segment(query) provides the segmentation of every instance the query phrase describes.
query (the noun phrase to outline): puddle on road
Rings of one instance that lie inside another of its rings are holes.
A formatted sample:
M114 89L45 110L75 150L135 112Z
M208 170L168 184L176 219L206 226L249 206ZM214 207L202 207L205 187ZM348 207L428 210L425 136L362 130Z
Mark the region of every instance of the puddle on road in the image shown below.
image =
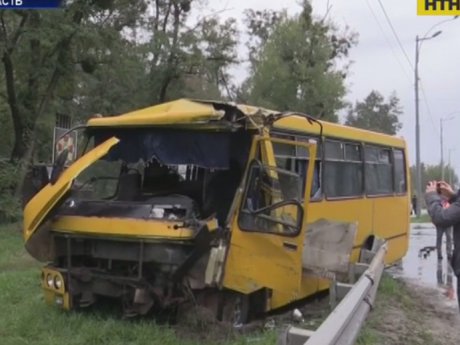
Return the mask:
M412 226L408 253L399 265L394 267L389 270L391 274L404 277L414 281L420 285L437 288L441 291L448 304L456 305L456 300L457 296L456 292L457 284L456 278L450 266L447 261L445 250L446 246L445 235L443 238L443 260L438 260L436 250L426 251L420 251L428 247L435 247L436 241L436 232L435 227L427 225Z

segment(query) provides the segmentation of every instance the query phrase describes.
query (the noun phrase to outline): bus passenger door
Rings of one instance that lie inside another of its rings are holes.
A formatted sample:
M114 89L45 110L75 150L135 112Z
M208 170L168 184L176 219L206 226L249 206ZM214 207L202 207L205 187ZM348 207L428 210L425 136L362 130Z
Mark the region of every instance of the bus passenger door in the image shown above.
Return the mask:
M307 168L302 177L295 172L283 169L281 161L275 157L273 145L299 146L311 157L316 157L316 143L303 143L269 137L269 135L255 138L251 152L249 165L245 176L244 189L237 198L237 209L231 221L231 239L224 266L223 287L247 294L265 287L291 295L293 301L298 297L302 276L302 252L308 213L308 204L310 199L314 166L314 159L306 161Z

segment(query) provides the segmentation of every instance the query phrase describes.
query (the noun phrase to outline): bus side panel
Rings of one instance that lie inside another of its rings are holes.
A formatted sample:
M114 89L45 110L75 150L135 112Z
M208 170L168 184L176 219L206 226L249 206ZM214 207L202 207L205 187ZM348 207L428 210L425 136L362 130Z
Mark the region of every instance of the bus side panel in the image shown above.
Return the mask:
M354 244L354 247L361 246L369 236L373 234L372 229L373 224L372 213L372 200L364 198L358 198L354 199L332 200L325 200L319 203L312 203L310 207L309 224L320 219L324 219L341 222L357 223L358 228ZM358 259L356 254L354 259L352 256L352 262L354 262ZM353 253L357 252L355 249Z
M385 259L386 263L388 264L400 259L406 254L407 250L409 234L409 222L410 212L408 195L404 196L388 197L370 199L374 204L373 224L374 234L378 237L388 239L388 252Z
M309 276L302 276L299 298L300 299L310 296L320 291L319 287L320 279L315 277ZM291 295L278 290L273 290L272 295L270 300L269 309L270 310L276 309L284 306L292 301L292 297Z
M321 219L326 219L341 222L358 222L358 231L355 239L354 248L351 255L351 262L356 262L359 258L360 247L372 233L372 200L364 198L359 199L337 200L333 200L318 202L314 202L309 205L309 216L308 214L309 224ZM309 276L303 276L301 281L300 298L305 298L319 291L326 290L329 286L330 281ZM271 298L270 309L274 309L284 305L291 301L290 296L274 290Z
M390 239L388 242L388 251L385 257L385 264L393 264L404 257L408 249L409 241L409 235L405 236L403 236Z

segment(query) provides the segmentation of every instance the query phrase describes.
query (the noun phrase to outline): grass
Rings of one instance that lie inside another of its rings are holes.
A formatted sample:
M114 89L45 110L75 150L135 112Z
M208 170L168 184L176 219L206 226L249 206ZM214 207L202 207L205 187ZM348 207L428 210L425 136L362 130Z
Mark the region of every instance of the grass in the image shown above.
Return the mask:
M357 341L357 345L372 345L379 344L380 336L378 332L377 332L379 320L382 312L381 305L385 305L388 301L393 299L403 301L405 305L408 301L405 291L399 287L396 281L384 273L381 279L377 296L377 300L378 302L364 326Z
M152 319L143 319L123 320L120 314L99 310L80 312L64 312L53 306L45 305L40 286L40 264L36 262L24 251L22 238L17 230L19 225L0 226L0 345L23 345L27 344L42 345L72 345L83 344L88 345L119 344L127 345L131 344L168 345L182 344L187 345L204 345L217 343L232 345L255 344L276 344L276 332L253 333L248 336L238 335L232 335L228 339L210 340L204 340L210 331L210 327L201 329L202 334L197 334L201 330L195 330L195 334L184 334L183 329L180 333L173 327L157 325Z
M82 311L63 312L56 307L45 304L40 287L40 264L30 257L23 248L23 241L18 231L19 225L0 226L0 345L63 345L145 344L152 345L206 345L210 344L241 345L247 344L258 345L276 344L278 329L241 335L218 327L214 324L194 319L186 327L160 325L150 318L123 320L120 312L98 308ZM357 344L362 345L395 344L438 344L424 326L410 320L418 320L418 313L422 312L405 284L385 274L382 278L375 306L368 319L359 337ZM305 314L310 329L315 329L310 323L325 316L325 309L319 311ZM409 330L400 332L404 338L397 338L395 342L387 342L388 336L405 324L410 324ZM311 305L306 310L312 309Z
M413 297L408 287L402 281L396 280L384 272L382 277L374 307L367 320L361 332L357 342L358 345L400 344L411 345L427 344L434 345L442 345L434 339L429 329L430 325L426 325L412 320L419 320L421 311L417 301ZM394 333L391 341L388 337L390 333ZM392 313L390 309L398 311Z

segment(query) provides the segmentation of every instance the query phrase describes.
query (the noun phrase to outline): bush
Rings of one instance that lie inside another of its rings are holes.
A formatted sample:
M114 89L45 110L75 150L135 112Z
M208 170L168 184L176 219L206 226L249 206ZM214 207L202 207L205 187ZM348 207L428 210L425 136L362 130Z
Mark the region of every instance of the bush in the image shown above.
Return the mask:
M0 160L0 223L14 222L20 219L22 213L21 208L20 200L14 197L15 190L17 183L17 177L19 174L19 165L10 162L5 160Z

